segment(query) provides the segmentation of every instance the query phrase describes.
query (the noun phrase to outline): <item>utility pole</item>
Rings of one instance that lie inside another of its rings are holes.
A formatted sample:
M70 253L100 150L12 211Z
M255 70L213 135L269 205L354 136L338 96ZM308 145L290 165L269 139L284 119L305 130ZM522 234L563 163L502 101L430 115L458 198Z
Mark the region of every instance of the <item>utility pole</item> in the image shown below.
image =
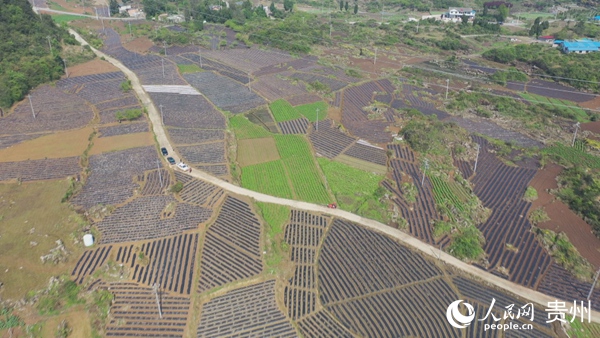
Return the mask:
M198 52L199 54L200 68L204 67L202 66L202 62L201 49L199 48Z
M427 169L429 168L428 159L426 159L424 160L425 164L425 167L422 178L421 186L423 186L426 173Z
M477 142L476 147L477 153L473 171L475 173L477 169L478 159L479 154L480 150L480 146Z
M162 110L163 106L161 103L159 106L160 107L161 117L162 124L164 125L164 121L163 108Z
M164 62L164 61L165 60L161 58L162 69L163 77L164 79L165 75Z
M447 79L446 82L447 83L446 88L445 100L449 99L448 98L449 83L449 79Z
M248 88L250 92L251 90L251 83L250 72L248 72Z
M160 285L156 283L153 286L153 290L155 294L156 298L157 308L158 306L159 316L161 320L162 318L162 311L160 302L159 295L158 296Z
M575 129L575 130L572 142L572 147L574 146L578 130L580 127L580 122L578 122L574 125Z
M66 61L65 59L62 59L64 64L65 70L65 72L68 79L69 76L68 70L67 66Z
M162 174L161 172L160 163L158 159L157 160L157 165L159 177L160 185L162 189L163 187Z
M378 49L376 46L375 48L374 62L374 66L376 63L377 55L377 51Z
M36 118L34 110L32 103L31 96L32 95L28 94L28 97L32 113L32 114L35 120L35 118Z
M384 8L384 4L382 0L381 13L381 23L383 26L383 22Z
M329 32L329 37L331 40L332 32L332 25L330 22L330 26L329 29L330 27Z
M129 24L130 36L130 37L134 37L132 35L131 22L127 23Z
M111 17L111 13L110 8L111 7L107 6L108 13L109 15L109 19Z
M167 55L167 50L166 41L163 41L164 47L164 53L166 57Z
M418 35L419 29L420 19L417 23L416 32Z
M96 16L97 21L98 19L98 14L97 9L95 6L94 8Z
M51 37L49 36L47 36L47 41L48 39L49 46L51 53L52 57L53 55L53 51L51 43Z
M103 18L101 18L102 25L103 29L103 34L107 34L105 32L105 28L103 20Z
M318 131L318 127L319 115L319 110L321 109L317 108L316 111L316 131Z
M588 300L589 300L594 290L595 286L597 282L597 280L600 274L600 269L596 272L595 276L594 281L588 294L587 299Z

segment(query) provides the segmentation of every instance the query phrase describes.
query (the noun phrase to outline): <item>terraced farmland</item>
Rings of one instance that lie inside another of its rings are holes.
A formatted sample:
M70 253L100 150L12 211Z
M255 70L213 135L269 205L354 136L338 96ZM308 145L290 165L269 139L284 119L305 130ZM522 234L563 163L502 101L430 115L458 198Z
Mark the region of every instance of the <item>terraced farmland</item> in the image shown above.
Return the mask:
M243 168L241 178L243 187L271 195L291 199L293 195L283 163L279 160L248 166Z
M293 106L286 101L282 99L275 101L269 105L270 108L276 122L281 122L293 120L301 118L302 116Z

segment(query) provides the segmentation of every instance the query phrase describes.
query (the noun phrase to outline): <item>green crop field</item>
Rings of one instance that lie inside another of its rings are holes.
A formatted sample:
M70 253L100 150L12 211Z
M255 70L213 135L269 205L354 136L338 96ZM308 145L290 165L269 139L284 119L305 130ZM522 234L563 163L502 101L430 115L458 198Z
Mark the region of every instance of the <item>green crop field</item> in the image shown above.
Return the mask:
M255 124L249 121L245 116L241 115L236 115L229 119L229 124L235 135L236 139L241 139L262 138L271 136L271 133L266 130L262 127Z
M319 113L318 120L322 120L326 119L327 115L328 105L323 101L318 101L318 102L307 104L296 106L295 109L302 115L306 117L309 121L313 122L317 121L317 109L319 109Z
M297 199L315 203L327 204L331 202L331 198L328 192L319 170L314 160L310 146L303 136L295 135L275 135L276 145L283 163L291 181Z
M533 103L540 104L548 104L571 112L577 121L582 123L589 122L590 118L582 108L578 107L576 103L571 101L558 99L554 98L549 98L544 96L528 93L519 93L520 96L529 101Z
M58 24L64 23L76 20L79 20L86 19L86 17L79 16L77 15L64 14L60 14L58 15L52 15L51 17L54 22Z
M565 161L572 165L584 165L594 169L600 168L600 158L589 154L578 149L574 147L569 147L564 145L560 143L558 143L550 147L548 147L543 150L543 154L549 155L555 159Z
M461 212L465 211L465 206L466 196L464 190L455 182L447 182L443 179L437 176L429 176L430 179L433 185L433 189L434 199L437 205L449 205L453 206Z
M253 165L242 168L241 182L243 187L256 191L271 195L290 199L293 198L292 190L289 185L288 180L282 161L277 160L254 165Z
M204 70L195 64L177 64L178 69L181 74L192 73L201 72Z
M282 122L297 119L303 117L290 103L283 99L279 99L270 104L270 108L276 122Z
M386 215L386 206L379 201L379 194L381 191L379 184L383 179L385 175L380 175L354 168L346 164L324 158L318 158L317 160L338 203L339 208L373 219L383 222L387 222Z

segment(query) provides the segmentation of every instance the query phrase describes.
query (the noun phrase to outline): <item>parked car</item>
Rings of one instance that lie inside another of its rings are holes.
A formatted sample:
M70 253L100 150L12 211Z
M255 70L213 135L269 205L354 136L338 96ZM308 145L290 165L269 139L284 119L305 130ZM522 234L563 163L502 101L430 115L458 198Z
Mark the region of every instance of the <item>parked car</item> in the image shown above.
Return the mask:
M180 161L177 165L177 167L183 171L189 171L190 168L185 163L181 162Z
M167 157L167 161L168 161L170 165L175 165L176 163L176 162L173 157Z
M167 156L168 154L168 152L166 148L164 146L162 149L161 147L161 152L163 156Z

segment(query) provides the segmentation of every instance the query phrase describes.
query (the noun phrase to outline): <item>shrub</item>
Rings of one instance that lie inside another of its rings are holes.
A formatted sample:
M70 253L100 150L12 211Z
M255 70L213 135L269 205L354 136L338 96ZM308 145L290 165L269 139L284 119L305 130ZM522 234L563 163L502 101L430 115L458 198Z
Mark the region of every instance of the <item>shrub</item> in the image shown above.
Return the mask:
M123 92L127 92L131 90L132 88L131 82L130 80L126 80L122 82L121 81L120 87Z
M525 191L523 199L529 202L531 202L537 200L538 196L536 189L530 186L528 186Z
M124 120L129 121L135 120L142 116L142 110L140 109L129 109L124 111L119 111L115 113L115 117L119 122Z
M183 188L183 183L181 182L176 182L172 187L171 185L170 191L174 193L179 193Z
M529 217L529 221L534 225L545 222L550 220L549 216L548 215L544 209L540 208L538 208L531 213Z
M484 254L484 251L482 247L484 243L484 239L480 231L474 226L471 226L462 228L453 235L453 240L449 250L451 254L460 259L467 260L476 260Z

